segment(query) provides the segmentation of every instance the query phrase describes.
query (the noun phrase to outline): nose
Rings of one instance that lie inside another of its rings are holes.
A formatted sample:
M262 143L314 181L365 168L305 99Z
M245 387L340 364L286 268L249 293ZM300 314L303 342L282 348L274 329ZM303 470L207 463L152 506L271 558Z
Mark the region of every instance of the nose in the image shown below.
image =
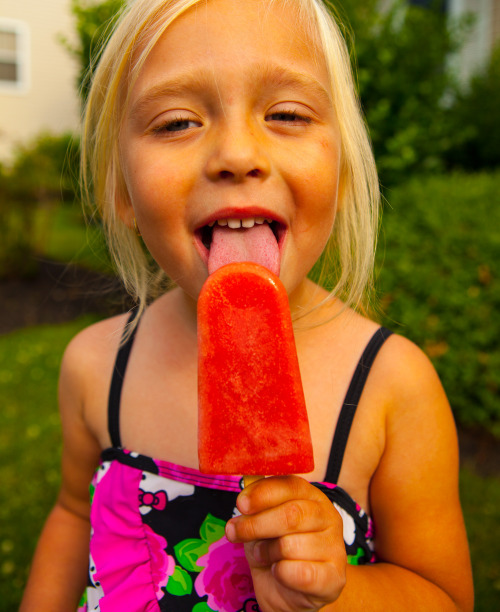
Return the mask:
M263 135L258 134L258 127L252 125L247 121L231 121L217 127L214 131L212 147L206 165L206 175L212 181L225 181L238 183L250 178L258 178L262 179L269 175L271 164L267 154Z

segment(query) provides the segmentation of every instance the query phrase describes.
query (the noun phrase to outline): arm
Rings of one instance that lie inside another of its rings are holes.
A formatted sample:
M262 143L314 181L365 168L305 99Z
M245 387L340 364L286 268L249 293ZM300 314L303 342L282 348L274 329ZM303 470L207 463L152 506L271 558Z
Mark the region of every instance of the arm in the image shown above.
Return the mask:
M63 442L62 467L62 483L57 501L45 524L35 552L29 578L19 612L43 611L52 612L75 610L86 585L90 531L89 518L89 486L92 475L98 464L100 448L85 424L83 416L84 392L80 352L82 338L77 337L67 348L62 364L59 385L59 402L62 422Z
M259 481L243 492L242 517L233 520L228 536L232 541L244 541L258 599L263 612L319 610L407 610L418 611L472 610L473 604L471 572L466 536L458 496L458 451L453 419L445 396L436 374L425 356L409 342L397 337L391 340L392 351L382 351L372 373L368 398L379 397L382 388L386 407L386 442L381 458L370 484L371 508L376 527L376 551L381 562L371 566L346 566L338 519L305 481L292 477Z
M438 377L426 356L408 341L394 336L391 363L381 360L380 368L391 370L381 377L392 380L386 420L386 442L383 454L371 482L370 501L376 528L376 551L381 563L371 568L348 568L357 578L348 587L357 586L356 593L347 587L342 596L346 601L363 593L373 593L373 605L377 600L387 602L387 606L373 609L450 610L473 610L472 576L467 541L458 492L458 445L452 413ZM341 597L334 609L343 609Z

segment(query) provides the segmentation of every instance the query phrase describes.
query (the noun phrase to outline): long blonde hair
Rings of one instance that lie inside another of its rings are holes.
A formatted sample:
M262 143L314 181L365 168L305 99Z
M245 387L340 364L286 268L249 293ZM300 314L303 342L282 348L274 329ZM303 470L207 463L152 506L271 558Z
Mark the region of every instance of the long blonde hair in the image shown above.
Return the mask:
M112 31L100 60L93 74L82 123L82 150L81 181L83 201L101 216L112 258L128 292L137 300L141 311L149 300L165 290L168 284L165 274L149 257L135 231L125 225L118 215L118 202L128 199L120 162L119 143L120 130L128 100L134 82L153 47L172 22L195 5L211 0L131 0L125 7ZM332 3L319 0L267 0L287 4L298 11L300 22L324 58L330 78L332 98L339 123L341 139L341 163L338 211L332 234L324 254L320 278L328 281L332 287L331 295L342 298L347 305L363 308L372 283L375 247L378 227L379 189L376 169L367 132L356 93L348 50L338 24L332 16Z

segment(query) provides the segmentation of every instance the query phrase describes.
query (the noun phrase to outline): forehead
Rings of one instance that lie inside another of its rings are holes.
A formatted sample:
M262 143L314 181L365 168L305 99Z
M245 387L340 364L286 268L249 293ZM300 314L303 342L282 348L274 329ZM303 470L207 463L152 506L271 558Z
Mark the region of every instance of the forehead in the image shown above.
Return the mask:
M146 83L163 78L175 78L176 74L200 71L204 73L204 80L210 76L215 77L223 70L237 77L247 72L255 79L270 73L270 66L274 66L279 73L288 70L304 77L303 83L310 76L328 90L328 75L323 55L319 50L313 28L299 18L298 1L274 0L203 0L169 24L151 51L141 69L136 85L140 90Z

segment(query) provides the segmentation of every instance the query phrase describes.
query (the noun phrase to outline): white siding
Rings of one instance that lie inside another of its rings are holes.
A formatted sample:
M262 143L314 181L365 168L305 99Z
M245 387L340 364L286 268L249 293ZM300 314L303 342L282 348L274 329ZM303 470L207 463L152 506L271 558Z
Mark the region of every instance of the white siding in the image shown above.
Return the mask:
M0 86L0 160L8 159L14 143L25 142L31 139L43 129L58 133L69 130L76 130L78 125L79 105L75 82L78 69L77 63L57 39L58 35L64 35L70 38L74 37L74 24L69 8L70 0L0 0L0 26L3 21L14 20L23 24L27 31L28 59L26 65L27 73L23 85L17 90L4 84Z
M457 17L466 13L471 13L475 15L475 25L466 43L454 63L460 80L465 84L477 70L483 67L488 60L493 46L500 40L500 0L449 0L449 11L452 18Z

